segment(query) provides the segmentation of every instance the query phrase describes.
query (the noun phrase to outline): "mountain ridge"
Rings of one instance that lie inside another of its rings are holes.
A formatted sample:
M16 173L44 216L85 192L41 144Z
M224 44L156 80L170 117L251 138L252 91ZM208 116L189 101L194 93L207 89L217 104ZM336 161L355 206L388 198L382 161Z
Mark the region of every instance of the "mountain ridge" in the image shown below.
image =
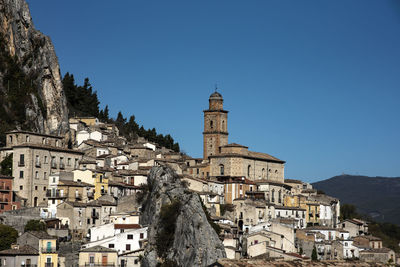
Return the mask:
M332 177L328 179L316 182L311 184L317 189L324 191L326 194L331 195L340 199L342 204L351 204L355 205L359 213L366 215L377 221L394 223L400 225L400 177L388 177L378 176L374 177L359 175L349 175L345 174Z

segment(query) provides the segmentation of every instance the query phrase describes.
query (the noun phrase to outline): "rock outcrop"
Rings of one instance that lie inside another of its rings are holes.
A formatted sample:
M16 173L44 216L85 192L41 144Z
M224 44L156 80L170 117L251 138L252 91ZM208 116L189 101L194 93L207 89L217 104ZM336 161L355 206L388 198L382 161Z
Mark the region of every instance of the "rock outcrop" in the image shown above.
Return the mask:
M25 112L26 120L30 120L30 126L31 130L43 133L64 134L68 129L68 113L67 104L63 89L58 61L53 45L49 37L36 30L33 24L28 5L24 0L0 0L0 31L3 53L7 53L16 60L18 66L29 80L25 78L25 83L17 86L23 88L28 80L31 86L33 82L35 88L34 92L29 92L30 96L21 100L25 106ZM7 70L0 69L0 91L5 95L12 94L6 90L9 85L3 83L3 79ZM1 109L7 112L13 112L7 105L7 103L3 103Z
M225 258L226 254L222 243L217 234L208 221L198 194L188 190L177 175L171 168L164 166L153 167L148 178L148 185L149 191L143 200L142 211L140 222L143 225L148 225L148 243L145 249L144 257L142 261L142 266L146 266L153 267L160 263L169 266L207 266L214 263L220 258ZM165 225L165 219L171 224ZM161 243L165 247L160 247ZM165 251L163 255L161 251ZM171 207L175 207L168 210Z

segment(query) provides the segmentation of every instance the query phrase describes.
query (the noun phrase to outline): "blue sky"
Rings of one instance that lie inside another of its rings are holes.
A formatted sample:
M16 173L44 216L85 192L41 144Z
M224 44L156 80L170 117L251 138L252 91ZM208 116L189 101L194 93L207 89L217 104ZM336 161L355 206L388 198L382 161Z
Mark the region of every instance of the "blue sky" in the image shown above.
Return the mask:
M87 76L96 90L103 107L107 103L114 117L120 109L126 117L134 113L137 121L147 128L155 127L161 133L170 133L180 144L182 150L195 157L202 157L203 110L207 108L209 96L217 83L224 98L225 109L230 111L228 119L229 141L249 146L251 150L268 153L286 161L286 177L312 182L343 173L376 176L400 176L400 2L376 0L300 1L224 1L78 1L28 0L36 28L50 36L55 46L63 75L67 71L74 74L79 84Z

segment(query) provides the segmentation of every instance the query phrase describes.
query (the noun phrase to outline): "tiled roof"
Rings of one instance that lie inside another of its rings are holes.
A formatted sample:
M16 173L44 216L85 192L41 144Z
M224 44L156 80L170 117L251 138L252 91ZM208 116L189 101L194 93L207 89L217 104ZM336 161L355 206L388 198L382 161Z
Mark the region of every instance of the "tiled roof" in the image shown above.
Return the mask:
M143 228L138 224L114 224L114 229L138 229Z
M36 237L40 239L57 239L57 237L49 235L47 232L43 231L31 231L27 232L27 233L31 234Z
M8 249L0 251L0 255L39 255L38 250L28 245L23 245L25 246L21 246L17 249Z
M106 252L117 253L117 251L116 250L104 247L97 245L99 246L93 246L95 247L86 248L79 251L81 252Z

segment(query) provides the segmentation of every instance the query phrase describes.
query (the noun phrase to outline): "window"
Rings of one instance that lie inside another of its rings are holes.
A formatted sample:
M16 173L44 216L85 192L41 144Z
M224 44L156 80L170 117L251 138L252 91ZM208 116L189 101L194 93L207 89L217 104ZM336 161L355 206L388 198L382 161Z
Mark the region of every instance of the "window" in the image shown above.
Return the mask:
M20 154L19 166L24 166L24 154Z
M38 171L35 171L35 179L39 179L39 176Z
M44 186L43 189L43 191L46 191L46 186Z
M35 190L37 191L38 190L38 186L35 186Z
M275 202L274 198L275 199L274 193L275 195L275 191L276 190L272 189L271 194L271 202Z
M44 163L47 164L48 162L48 157L46 156L44 156Z
M251 169L251 165L248 165L247 176L250 177Z
M107 246L110 248L114 248L115 247L113 243L112 245L111 243Z
M278 203L281 203L282 201L281 191L279 191L278 194Z
M42 144L45 145L46 143L46 139L44 138L42 138Z
M47 179L47 172L44 172L44 175L43 177L46 181Z
M26 142L29 143L30 142L30 138L28 134L26 137Z
M128 234L127 237L127 239L133 239L133 235L132 234Z
M210 124L210 128L213 129L213 121L211 119Z
M196 173L199 174L199 169L197 169Z
M56 204L55 199L52 199L52 203L53 205Z
M67 165L70 166L71 166L71 158L68 158L67 161Z
M95 261L95 256L94 255L90 255L89 258L89 263L94 263Z
M140 239L143 239L144 237L144 233L140 233Z
M20 171L19 179L20 178L24 178L24 171Z
M13 138L10 134L9 139L9 141L12 145L13 141Z
M21 191L22 189L23 191L23 186L22 185L19 187Z
M222 164L218 165L220 166L220 175L223 176L224 174L224 165Z
M126 250L129 251L131 250L131 245L130 244L126 244Z

